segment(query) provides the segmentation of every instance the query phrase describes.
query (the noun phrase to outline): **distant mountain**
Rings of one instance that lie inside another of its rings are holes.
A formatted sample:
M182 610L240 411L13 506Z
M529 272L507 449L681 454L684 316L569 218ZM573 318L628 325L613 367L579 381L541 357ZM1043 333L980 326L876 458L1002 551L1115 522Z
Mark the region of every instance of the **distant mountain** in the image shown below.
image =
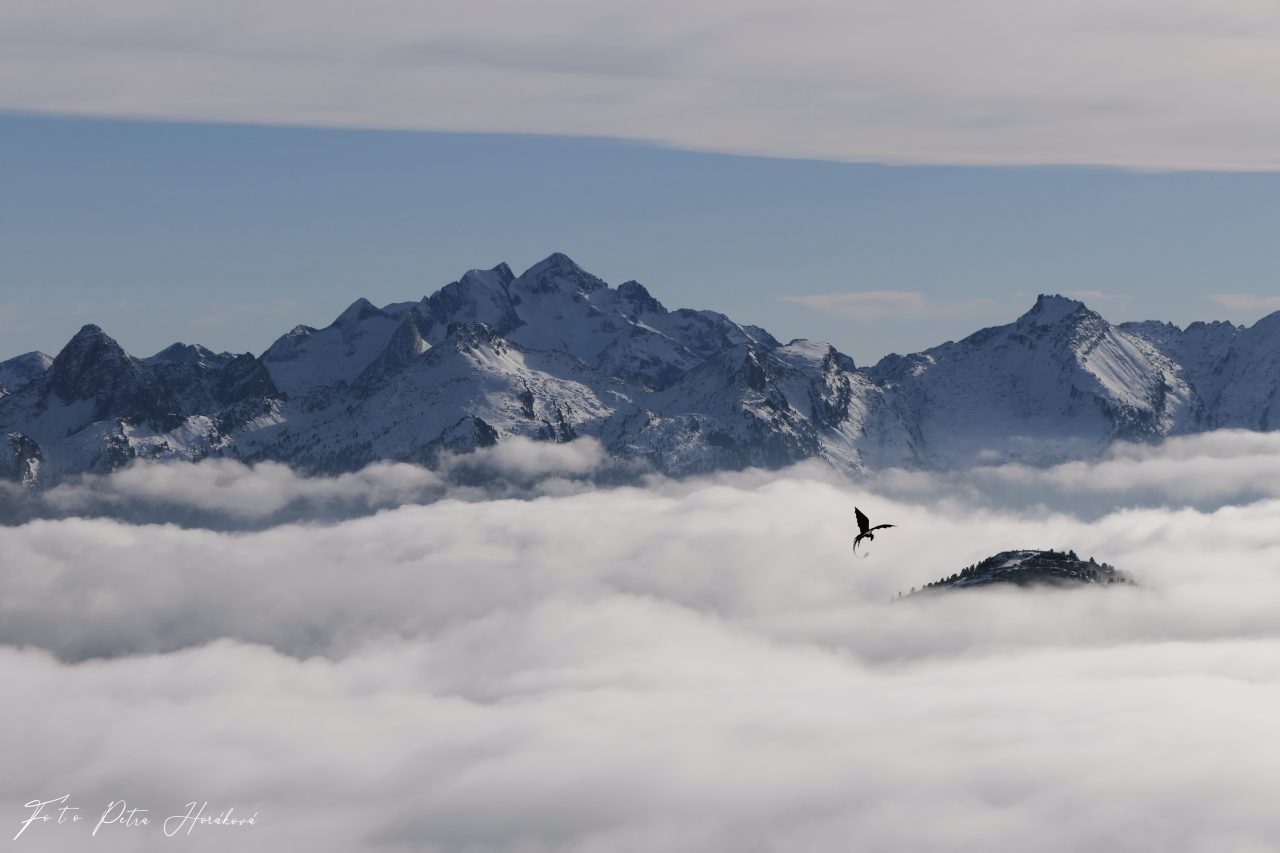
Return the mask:
M42 375L52 363L53 358L41 352L30 352L0 363L0 398L23 386Z
M84 326L54 358L33 352L0 364L0 478L46 484L78 472L111 470L137 458L280 460L308 472L343 472L380 459L433 463L444 452L466 452L516 435L554 442L592 435L622 464L637 464L675 475L821 459L848 473L892 466L951 469L1014 459L1039 464L1093 456L1118 438L1145 441L1226 426L1266 430L1280 426L1280 312L1251 327L1196 323L1185 329L1153 322L1112 325L1078 301L1046 295L1015 322L865 368L827 344L799 339L783 344L764 330L711 311L669 310L636 281L612 287L556 253L518 276L506 265L470 272L423 299L378 307L360 298L324 329L296 326L258 357L178 343L149 358L133 358L97 326Z
M1147 336L1112 326L1082 303L1059 296L1041 296L1032 308L1013 324L982 330L957 343L948 343L915 355L883 359L870 373L877 383L889 390L905 421L914 425L919 434L917 446L926 465L941 466L1014 458L1041 463L1084 456L1100 451L1113 439L1143 440L1206 427L1204 404L1177 362Z
M1037 550L1018 550L1001 552L952 575L926 585L918 590L912 588L908 596L952 590L969 589L1001 584L1023 587L1075 587L1091 585L1136 584L1132 578L1109 564L1096 562L1093 558L1082 560L1073 551Z

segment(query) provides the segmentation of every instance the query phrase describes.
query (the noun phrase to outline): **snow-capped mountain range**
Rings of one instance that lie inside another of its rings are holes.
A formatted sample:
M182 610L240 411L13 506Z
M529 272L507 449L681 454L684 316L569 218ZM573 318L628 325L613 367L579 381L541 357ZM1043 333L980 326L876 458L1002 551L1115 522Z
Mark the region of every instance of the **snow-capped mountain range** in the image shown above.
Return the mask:
M634 280L612 287L555 253L517 277L505 264L468 273L422 300L378 307L360 298L324 329L296 326L258 357L178 343L148 358L132 357L96 325L84 326L54 358L33 352L0 363L0 478L28 484L55 482L73 473L110 471L136 458L278 460L309 472L345 472L377 459L434 463L443 452L462 453L516 436L559 442L594 436L615 459L676 475L752 466L776 467L815 457L851 473L890 466L951 468L1011 460L1042 464L1095 455L1116 439L1147 440L1223 427L1269 430L1280 424L1280 311L1247 328L1225 323L1195 323L1185 329L1154 322L1111 324L1081 302L1044 295L1016 321L917 353L861 367L829 345L800 339L784 344L759 327L741 325L714 311L668 310Z

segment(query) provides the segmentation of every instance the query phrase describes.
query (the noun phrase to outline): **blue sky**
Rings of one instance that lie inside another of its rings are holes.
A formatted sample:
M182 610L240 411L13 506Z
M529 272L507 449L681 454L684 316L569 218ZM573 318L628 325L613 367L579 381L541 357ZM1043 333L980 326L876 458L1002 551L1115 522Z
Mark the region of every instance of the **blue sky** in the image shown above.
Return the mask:
M1107 168L882 166L688 152L634 142L544 136L377 131L66 118L8 113L0 118L0 156L7 165L0 202L0 251L4 297L0 309L0 352L7 356L35 348L54 353L82 323L97 322L136 354L149 354L176 340L257 353L294 324L325 325L359 295L382 303L423 296L472 268L507 261L518 271L553 251L562 251L613 284L637 278L669 307L711 307L779 335L829 340L864 364L892 351L911 351L1017 317L1041 291L1076 294L1111 319L1252 321L1276 308L1280 177L1272 173L1153 172Z
M83 322L97 322L139 355L180 340L257 353L294 324L324 325L359 295L381 303L422 296L473 268L507 261L518 270L557 250L614 284L635 277L671 307L712 307L777 334L830 340L865 364L891 351L912 351L1018 316L1041 291L1079 295L1110 319L1253 321L1279 306L1280 146L1280 5L1249 0L1086 0L649 0L643 5L580 0L368 0L355 7L331 0L115 0L0 3L0 355L59 348Z

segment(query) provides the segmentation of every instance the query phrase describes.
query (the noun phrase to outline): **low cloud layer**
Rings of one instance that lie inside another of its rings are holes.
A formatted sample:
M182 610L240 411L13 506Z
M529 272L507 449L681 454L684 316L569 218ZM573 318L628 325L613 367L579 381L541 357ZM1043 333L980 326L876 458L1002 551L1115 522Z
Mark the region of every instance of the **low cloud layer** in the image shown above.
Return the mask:
M151 4L137 0L109 4L72 0L56 4L9 2L0 13L0 108L59 113L311 125L582 135L645 140L701 150L850 161L1001 164L1080 163L1150 168L1276 169L1280 158L1271 142L1280 127L1280 111L1271 95L1280 70L1272 42L1280 27L1280 11L1270 4L1237 0L1055 0L1051 2L902 0L893 4L807 0L780 7L758 0L603 4L574 0L546 3L380 0L363 4L357 19L341 4L294 1Z
M157 510L173 507L226 515L234 519L270 518L294 506L316 512L328 506L343 505L353 508L379 508L420 500L442 484L441 478L429 469L402 463L375 463L358 472L332 477L307 477L278 462L265 462L252 466L228 459L209 459L196 464L134 464L108 476L90 474L70 484L59 485L37 496L51 508L72 514L100 506Z
M695 619L666 618L637 602L627 607L545 612L501 644L499 700L444 692L431 645L387 646L338 661L297 661L262 648L225 642L172 655L63 667L36 651L3 650L0 662L16 695L37 693L61 713L36 715L9 701L0 712L7 803L70 788L91 817L121 794L163 816L179 811L189 796L259 813L260 826L242 830L203 827L175 840L110 826L96 839L70 826L36 826L18 844L36 851L156 849L166 844L194 850L282 850L757 851L862 849L1073 853L1087 848L1129 853L1272 849L1280 831L1272 796L1280 777L1275 703L1280 695L1274 644L1240 641L1198 646L1122 646L1104 654L1066 649L1031 655L980 657L904 670L869 669L831 650L779 646ZM122 685L148 684L145 699Z
M1093 517L1124 507L1195 507L1207 510L1269 498L1280 498L1280 432L1263 433L1240 430L1223 430L1169 439L1159 444L1115 443L1100 459L1071 462L1043 468L1019 464L996 465L943 475L901 470L886 471L875 478L876 488L903 499L950 499L957 502L1039 514L1056 509Z
M40 492L0 484L0 523L13 523L38 517L106 516L137 523L173 523L185 526L224 529L260 528L292 521L322 522L360 516L399 506L426 503L448 497L471 500L573 493L591 487L587 480L638 480L643 472L610 461L598 440L589 437L558 444L513 436L502 443L463 455L445 455L435 470L404 463L376 462L358 471L331 477L303 475L280 463L267 461L250 465L231 459L206 459L194 464L138 461L109 475L85 474Z
M489 501L450 495L347 520L280 524L237 532L96 518L45 519L0 529L0 668L13 701L0 703L0 818L16 830L26 801L69 793L93 816L118 797L168 815L193 798L261 815L256 828L199 828L181 842L110 826L94 840L73 826L35 826L17 843L33 850L139 850L173 842L191 850L670 851L737 850L1166 851L1274 850L1280 843L1273 793L1280 779L1275 705L1280 696L1280 540L1274 529L1280 498L1257 485L1271 438L1230 433L1117 452L1079 476L1067 466L1032 475L1019 468L990 469L961 495L954 480L846 483L815 467L623 488L559 490ZM1136 575L1141 587L1050 592L986 591L892 601L894 596L1005 548L1070 547ZM280 509L265 493L324 495L334 480L301 485L264 468L232 472L230 489L269 514ZM866 561L849 554L854 503L897 527L876 538ZM341 481L355 494L386 496L387 481L421 483L389 467ZM504 470L544 471L591 468L589 447L572 447L542 469L506 460ZM186 499L160 475L127 474L132 495ZM1190 502L1176 472L1195 475L1205 504ZM1040 489L1042 507L1016 505L1015 489ZM123 496L127 487L103 479L91 485ZM217 493L206 470L190 481ZM1077 511L1087 491L1094 514Z

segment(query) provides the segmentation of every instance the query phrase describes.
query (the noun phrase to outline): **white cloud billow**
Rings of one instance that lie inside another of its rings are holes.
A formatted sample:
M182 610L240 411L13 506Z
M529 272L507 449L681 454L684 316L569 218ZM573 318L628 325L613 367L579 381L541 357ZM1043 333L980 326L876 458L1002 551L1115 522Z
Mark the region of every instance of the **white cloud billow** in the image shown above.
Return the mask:
M519 480L531 480L548 477L583 477L599 471L609 463L609 457L602 444L595 437L583 437L565 443L542 441L514 435L490 447L482 448L475 452L448 458L443 466L447 472L464 467L489 477Z
M1170 438L1158 445L1117 442L1098 460L1070 462L1043 468L1019 464L993 465L945 475L898 470L887 471L876 478L878 487L902 499L934 499L943 495L985 506L995 506L1039 513L1050 507L1093 516L1126 506L1192 506L1209 509L1267 498L1280 498L1280 432L1263 433L1241 430L1222 430L1196 435Z
M0 12L0 108L83 114L333 126L586 135L643 140L701 150L852 161L991 164L1078 163L1153 168L1276 169L1280 155L1270 141L1280 133L1280 107L1271 95L1280 76L1274 38L1280 31L1280 9L1248 0L1053 0L1049 2L908 0L891 3L812 0L790 3L665 0L626 5L563 0L552 3L370 0L355 15L347 5L309 0L167 4L73 0L57 4L9 3Z
M303 475L283 464L271 460L250 465L231 459L205 459L194 464L138 461L108 475L86 474L31 496L9 486L9 499L41 514L71 515L76 514L110 515L133 521L174 521L189 525L250 526L296 520L332 519L365 514L390 507L434 501L446 495L474 500L500 496L574 492L590 486L580 481L606 468L609 460L600 442L591 436L564 443L544 442L517 436L469 454L445 456L438 471L407 463L375 462L359 470L332 477ZM481 482L482 486L450 486L450 478Z
M425 468L403 463L376 462L356 472L330 477L305 477L281 463L267 461L251 466L229 459L208 459L195 464L133 464L108 476L87 475L75 481L53 487L40 498L56 510L73 513L101 507L177 507L222 514L239 521L267 517L299 504L313 510L332 505L358 506L367 509L397 505L423 499L443 483L439 475Z

